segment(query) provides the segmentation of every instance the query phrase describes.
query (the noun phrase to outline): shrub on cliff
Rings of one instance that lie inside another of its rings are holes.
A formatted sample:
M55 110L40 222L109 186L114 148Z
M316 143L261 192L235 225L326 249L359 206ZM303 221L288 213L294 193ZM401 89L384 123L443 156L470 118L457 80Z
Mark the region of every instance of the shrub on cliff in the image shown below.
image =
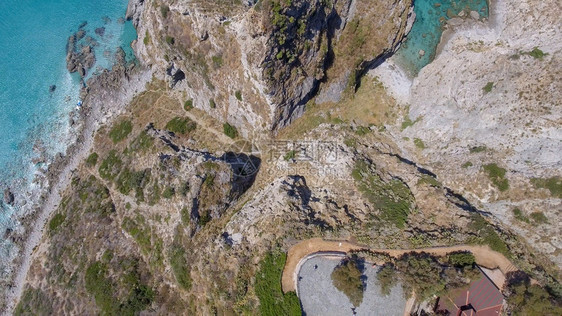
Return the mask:
M185 257L186 253L183 247L177 245L173 245L170 251L170 264L176 280L181 287L186 290L190 289L192 284L192 280L190 276L190 271L189 266Z
M261 260L259 269L256 274L255 292L260 302L259 308L262 315L301 315L300 303L298 298L294 292L283 293L281 287L281 280L283 268L286 260L286 254L279 252L270 252Z
M97 261L93 263L86 269L85 278L85 285L87 292L94 296L96 304L101 311L101 315L135 315L146 308L154 299L154 291L149 287L141 282L139 271L137 270L138 264L134 262L133 258L126 261L133 261L128 270L124 272L121 282L115 282L108 276L110 273L107 265L101 262ZM115 294L125 292L126 297L122 300Z
M496 187L501 191L505 191L509 189L509 185L508 181L505 177L506 173L506 169L500 167L496 164L495 163L491 163L483 166L484 171L487 173L489 178Z
M120 173L123 162L117 154L117 150L111 150L106 158L102 162L98 170L101 178L108 180L112 180Z
M98 154L94 152L88 156L86 160L86 164L90 167L94 167L97 163L98 158Z
M14 311L14 315L18 316L21 315L52 315L53 311L51 299L40 289L27 288L23 293L19 302Z
M190 119L189 118L185 118L175 117L166 124L165 128L170 131L177 134L186 134L195 130L196 128L196 123Z
M109 134L109 136L112 140L114 144L124 139L131 133L132 129L132 125L131 121L127 120L123 121L121 121L121 122L114 125Z
M409 188L399 179L394 179L387 181L383 181L379 175L372 169L367 161L360 160L356 162L352 172L352 176L359 190L362 194L374 207L380 211L380 218L386 221L394 224L399 228L404 228L412 207L413 196Z
M228 123L224 123L223 126L223 130L224 134L233 139L237 137L238 133L237 129L233 126Z
M562 315L562 307L559 298L557 302L557 299L543 288L536 284L532 285L529 276L520 271L507 274L507 287L506 292L508 293L507 297L508 309L518 315Z
M194 108L193 103L193 99L188 99L190 100L185 101L184 105L184 109L185 111L189 111Z
M163 5L160 6L160 10L161 14L164 19L167 18L168 14L170 10L168 5L163 4Z
M455 253L450 253L448 256L448 262L453 265L457 267L471 266L476 263L475 262L475 258L473 254L469 252L453 252Z

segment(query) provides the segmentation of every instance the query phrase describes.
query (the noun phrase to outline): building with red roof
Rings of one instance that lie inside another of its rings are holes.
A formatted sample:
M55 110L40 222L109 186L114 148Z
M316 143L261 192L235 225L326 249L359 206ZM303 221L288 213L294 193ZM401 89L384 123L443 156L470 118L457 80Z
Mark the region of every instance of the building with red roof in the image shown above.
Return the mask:
M435 312L441 315L462 316L496 316L501 315L504 302L504 298L501 292L497 286L481 271L481 277L471 283L466 287L449 291L446 295L439 298L437 302Z

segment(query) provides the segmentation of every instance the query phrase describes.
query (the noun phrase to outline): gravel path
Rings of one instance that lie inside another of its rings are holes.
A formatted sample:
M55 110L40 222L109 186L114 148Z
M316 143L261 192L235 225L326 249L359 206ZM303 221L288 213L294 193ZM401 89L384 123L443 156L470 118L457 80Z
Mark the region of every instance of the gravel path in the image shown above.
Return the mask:
M342 258L340 256L328 255L324 255L311 258L305 261L302 265L299 274L298 289L299 295L304 313L308 316L323 315L321 316L338 315L353 315L353 306L346 295L333 286L331 278L331 274L334 268L338 265ZM391 293L387 296L382 295L376 277L379 267L370 264L366 264L364 274L366 277L366 286L363 299L361 305L355 308L356 315L376 315L393 316L391 315L403 316L406 305L406 300L403 293L401 285L397 285L392 288Z

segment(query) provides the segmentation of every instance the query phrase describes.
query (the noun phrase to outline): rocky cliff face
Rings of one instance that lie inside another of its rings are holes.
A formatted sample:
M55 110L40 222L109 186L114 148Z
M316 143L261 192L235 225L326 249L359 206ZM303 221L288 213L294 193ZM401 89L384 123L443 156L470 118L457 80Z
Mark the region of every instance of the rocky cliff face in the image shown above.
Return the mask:
M442 181L491 212L503 222L508 223L531 240L538 251L548 254L553 261L562 264L559 220L562 203L560 193L562 174L562 131L559 126L562 121L562 84L559 79L562 67L560 60L562 45L558 39L562 34L555 12L559 6L553 1L491 1L490 20L454 19L449 22L436 58L431 64L427 65L413 81L408 100L409 112L406 120L400 120L395 132L395 140L403 149L405 155L436 173ZM530 216L538 216L543 213L546 219L533 224L529 222ZM537 224L541 226L540 233L536 229ZM413 143L417 137L419 146Z
M256 3L252 1L238 4L218 2L163 2L131 1L127 16L133 19L138 29L139 39L135 46L141 60L153 67L162 78L167 77L176 93L187 99L193 99L195 107L205 110L213 116L237 126L246 134L250 131L277 129L286 126L303 112L306 102L323 89L321 83L325 82L331 99L338 100L344 90L355 86L357 77L379 57L394 50L406 32L411 5L410 0L360 1L341 0L335 1L287 1L265 0Z

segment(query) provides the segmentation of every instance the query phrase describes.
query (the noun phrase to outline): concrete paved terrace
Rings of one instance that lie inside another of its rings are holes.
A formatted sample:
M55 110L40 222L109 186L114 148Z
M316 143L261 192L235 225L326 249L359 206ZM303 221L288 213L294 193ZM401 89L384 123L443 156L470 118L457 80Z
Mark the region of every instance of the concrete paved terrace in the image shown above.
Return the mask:
M326 254L312 257L303 262L298 273L298 293L302 306L304 314L308 316L323 315L321 316L340 315L370 315L393 316L391 315L403 316L406 305L406 301L400 284L393 287L390 294L386 296L382 294L376 278L376 274L380 267L366 263L365 266L364 276L366 276L366 286L362 303L353 310L353 305L345 294L341 292L333 285L331 277L332 272L342 259L345 254Z

